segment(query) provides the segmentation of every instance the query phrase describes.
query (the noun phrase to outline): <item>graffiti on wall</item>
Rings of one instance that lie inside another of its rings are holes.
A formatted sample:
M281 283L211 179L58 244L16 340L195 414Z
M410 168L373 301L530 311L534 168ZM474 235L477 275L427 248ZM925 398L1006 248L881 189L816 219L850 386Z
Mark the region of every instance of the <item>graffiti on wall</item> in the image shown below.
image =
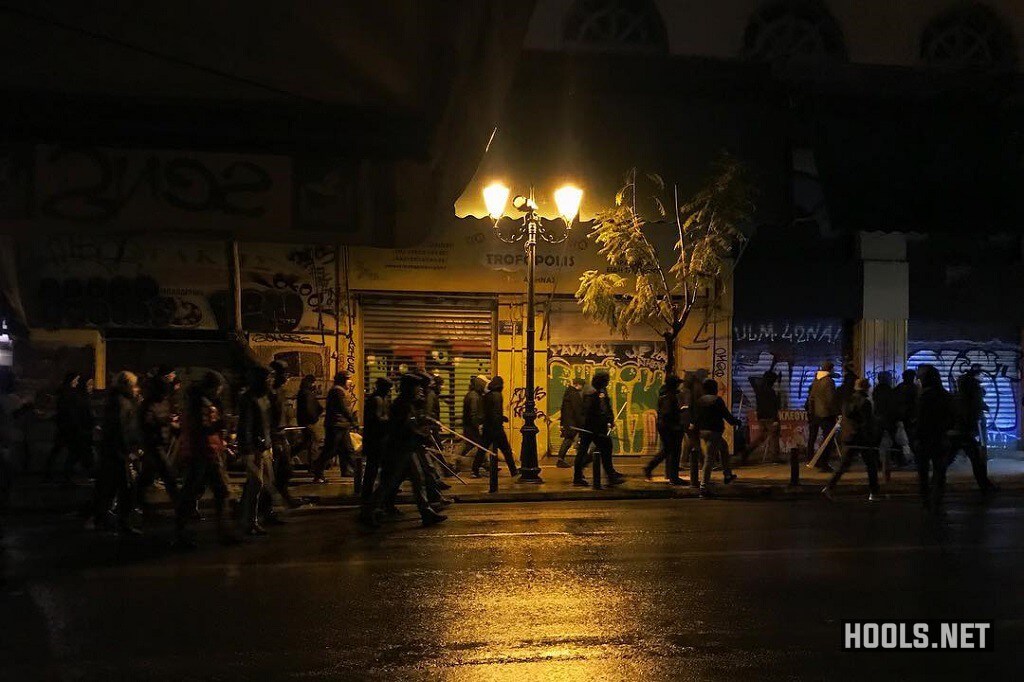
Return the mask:
M243 328L254 331L281 333L334 331L336 323L336 302L335 263L338 255L335 246L307 245L295 247L277 244L246 244L240 247L242 290L242 308Z
M65 236L25 243L19 250L20 277L25 289L28 316L33 323L45 327L127 326L131 327L215 329L219 326L215 315L219 295L226 298L227 264L223 243L202 241L161 241L132 238L97 239L79 236Z
M981 373L978 378L985 392L985 401L989 408L986 418L988 444L1014 446L1018 439L1018 427L1020 420L1021 396L1020 392L1022 352L1020 346L998 342L980 343L968 341L909 341L908 346L909 355L906 367L915 369L922 364L933 364L939 371L949 391L955 390L956 380L974 364L980 365Z
M844 334L841 320L776 320L735 323L733 330L732 408L735 414L746 422L748 410L755 407L751 378L760 376L772 368L780 377L776 385L782 410L802 410L816 373L824 360L831 360L837 368L842 366Z
M588 383L597 371L604 370L610 374L609 395L613 410L618 416L612 432L616 439L615 453L620 454L651 454L657 451L658 441L656 426L658 392L664 382L665 351L658 343L636 343L554 344L549 347L547 404L549 415L553 422L559 422L561 402L567 386L578 376Z

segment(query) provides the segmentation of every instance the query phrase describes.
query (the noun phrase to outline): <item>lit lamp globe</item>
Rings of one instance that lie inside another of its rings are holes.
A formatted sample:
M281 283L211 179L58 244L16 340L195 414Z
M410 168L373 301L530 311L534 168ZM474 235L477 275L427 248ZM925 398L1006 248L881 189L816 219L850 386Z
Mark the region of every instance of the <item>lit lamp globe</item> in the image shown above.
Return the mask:
M482 193L486 207L492 219L497 220L502 217L511 190L505 185L500 182L494 182L483 189Z
M583 192L584 191L573 185L565 185L554 192L554 197L556 205L560 215L565 221L567 225L571 224L578 214L580 208Z

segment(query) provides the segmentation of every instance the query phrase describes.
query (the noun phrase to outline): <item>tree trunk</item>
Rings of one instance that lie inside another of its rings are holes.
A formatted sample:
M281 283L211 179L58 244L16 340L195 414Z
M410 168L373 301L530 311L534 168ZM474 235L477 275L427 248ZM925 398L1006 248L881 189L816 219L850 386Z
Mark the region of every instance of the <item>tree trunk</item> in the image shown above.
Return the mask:
M662 334L666 344L666 352L665 377L672 376L675 372L675 341L678 335L678 332L666 332Z

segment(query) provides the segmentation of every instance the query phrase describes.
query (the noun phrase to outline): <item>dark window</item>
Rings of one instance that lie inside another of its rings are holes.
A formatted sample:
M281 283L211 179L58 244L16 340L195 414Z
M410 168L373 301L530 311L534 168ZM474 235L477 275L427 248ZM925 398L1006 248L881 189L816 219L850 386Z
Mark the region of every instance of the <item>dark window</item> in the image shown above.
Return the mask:
M931 66L958 68L970 67L981 68L1012 68L1016 62L1016 51L1012 35L995 13L987 7L976 3L959 6L933 19L923 32L921 42L921 59Z
M597 51L663 52L667 50L667 38L665 28L658 10L651 0L577 0L567 15L563 25L563 35L568 46L573 49Z
M845 60L847 56L842 34L838 24L821 2L814 0L783 0L768 3L759 8L750 20L744 35L744 56L752 60L772 62Z

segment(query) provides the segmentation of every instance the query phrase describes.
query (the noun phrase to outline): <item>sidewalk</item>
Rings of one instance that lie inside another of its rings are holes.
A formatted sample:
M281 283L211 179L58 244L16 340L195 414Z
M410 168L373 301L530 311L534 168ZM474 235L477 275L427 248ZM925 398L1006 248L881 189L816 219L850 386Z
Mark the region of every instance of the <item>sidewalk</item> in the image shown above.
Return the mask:
M510 478L506 469L500 471L498 493L488 493L488 478L472 479L468 472L459 472L466 485L453 478L445 479L453 487L444 494L459 503L526 502L561 500L695 498L698 491L688 486L670 486L663 477L663 469L656 472L653 481L647 481L641 472L645 459L619 456L614 465L628 477L624 484L600 490L572 486L572 469L558 469L553 458L541 460L543 484L519 483ZM722 472L714 471L712 491L714 496L726 499L789 499L821 497L820 491L829 475L800 465L800 487L790 487L788 464L740 466L733 471L740 477L728 486L722 485ZM16 481L10 503L10 512L65 512L81 508L91 500L92 486L84 480L69 487L43 480L37 476L27 475ZM297 471L292 487L293 495L307 499L305 510L343 507L357 504L352 478L339 478L337 469L327 471L328 484L313 484L307 472ZM989 460L989 476L1005 493L1024 493L1024 460L999 458ZM969 464L964 457L959 457L948 470L947 489L951 492L973 492L977 490ZM882 494L917 494L916 470L893 471L891 483L882 482ZM866 474L862 466L854 466L843 478L837 490L839 496L867 495ZM170 501L159 484L150 491L149 501L158 509L170 509ZM244 475L231 472L232 486L239 495Z

